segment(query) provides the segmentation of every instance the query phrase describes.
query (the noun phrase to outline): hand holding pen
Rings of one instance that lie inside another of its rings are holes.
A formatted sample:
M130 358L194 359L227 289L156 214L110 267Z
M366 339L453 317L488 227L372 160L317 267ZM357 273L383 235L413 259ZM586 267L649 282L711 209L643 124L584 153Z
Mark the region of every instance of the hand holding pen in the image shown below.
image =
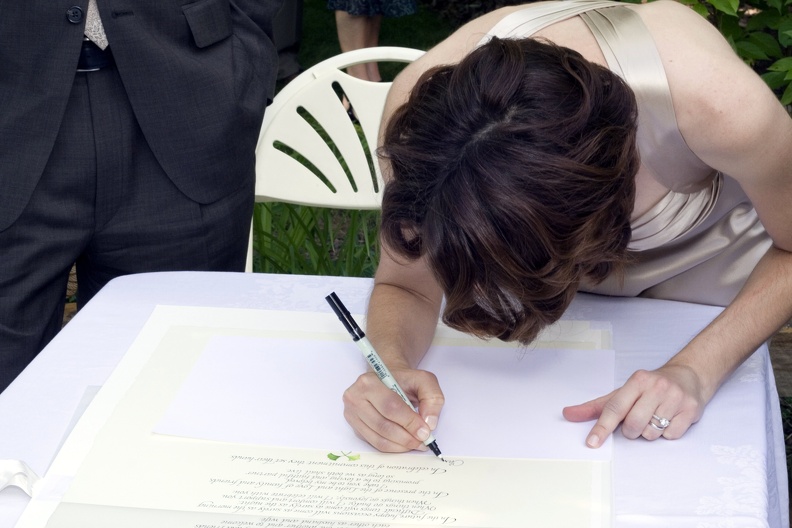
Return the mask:
M327 296L326 300L356 343L381 383L398 395L420 419L415 408L387 367L381 359L359 326L335 293L334 292ZM442 459L442 455L436 441L425 423L418 433L425 445L438 457Z

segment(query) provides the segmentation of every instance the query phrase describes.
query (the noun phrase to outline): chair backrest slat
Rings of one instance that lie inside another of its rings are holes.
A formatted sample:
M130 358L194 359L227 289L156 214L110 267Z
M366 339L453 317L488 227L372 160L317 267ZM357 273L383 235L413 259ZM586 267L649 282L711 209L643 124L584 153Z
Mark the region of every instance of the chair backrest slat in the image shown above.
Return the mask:
M343 209L379 209L381 201L382 178L376 156L377 139L382 113L390 84L385 82L375 83L355 78L345 73L346 67L369 62L411 62L422 55L424 51L407 48L382 46L347 52L325 60L303 72L281 90L266 111L256 151L256 177L255 198L257 202L284 202L303 205ZM343 93L352 106L359 125L354 124L345 109L339 93ZM252 271L252 238L248 253L247 271Z

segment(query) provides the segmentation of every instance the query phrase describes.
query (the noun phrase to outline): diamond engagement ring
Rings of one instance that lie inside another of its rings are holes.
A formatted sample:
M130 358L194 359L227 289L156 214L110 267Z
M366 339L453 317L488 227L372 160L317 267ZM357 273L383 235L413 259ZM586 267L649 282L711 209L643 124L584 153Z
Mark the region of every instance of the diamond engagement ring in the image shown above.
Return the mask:
M665 430L670 424L670 420L665 418L660 417L656 415L652 415L652 417L649 423L650 426L659 431Z

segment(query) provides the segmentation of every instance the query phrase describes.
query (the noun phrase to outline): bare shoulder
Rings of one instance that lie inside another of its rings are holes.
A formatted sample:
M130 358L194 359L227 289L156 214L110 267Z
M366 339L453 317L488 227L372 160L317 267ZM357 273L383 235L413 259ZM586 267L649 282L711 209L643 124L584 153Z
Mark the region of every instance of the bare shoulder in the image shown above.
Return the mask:
M755 77L751 71L744 65L728 43L713 25L691 9L674 0L659 0L651 3L637 5L633 7L649 30L656 45L668 77L673 89L683 89L701 84L696 79L725 73L730 76Z
M738 57L727 42L712 24L689 8L673 0L660 0L634 7L644 21L656 43L667 76L679 127L687 143L700 158L715 168L739 177L741 170L734 158L749 159L759 143L767 141L773 126L777 132L786 128L787 114L762 79Z
M654 27L662 31L666 31L678 33L684 33L686 29L707 25L714 29L704 18L685 5L676 0L657 0L639 4L625 4L638 13L650 29ZM677 24L685 24L685 28L679 28Z

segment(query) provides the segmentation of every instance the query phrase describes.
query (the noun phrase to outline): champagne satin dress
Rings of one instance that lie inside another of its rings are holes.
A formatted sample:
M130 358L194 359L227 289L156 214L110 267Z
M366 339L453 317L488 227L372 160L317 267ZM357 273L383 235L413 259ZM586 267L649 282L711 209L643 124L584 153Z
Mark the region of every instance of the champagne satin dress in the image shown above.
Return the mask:
M638 146L642 163L669 192L658 204L632 222L632 236L629 248L635 258L623 278L611 277L600 285L581 285L581 291L620 296L639 296L724 306L733 299L758 261L772 243L750 202L735 180L705 165L688 147L678 128L667 80L655 43L639 16L625 4L604 0L563 0L532 4L503 18L487 34L505 38L529 37L541 28L578 15L587 25L597 40L611 70L625 80L635 93L639 109Z

